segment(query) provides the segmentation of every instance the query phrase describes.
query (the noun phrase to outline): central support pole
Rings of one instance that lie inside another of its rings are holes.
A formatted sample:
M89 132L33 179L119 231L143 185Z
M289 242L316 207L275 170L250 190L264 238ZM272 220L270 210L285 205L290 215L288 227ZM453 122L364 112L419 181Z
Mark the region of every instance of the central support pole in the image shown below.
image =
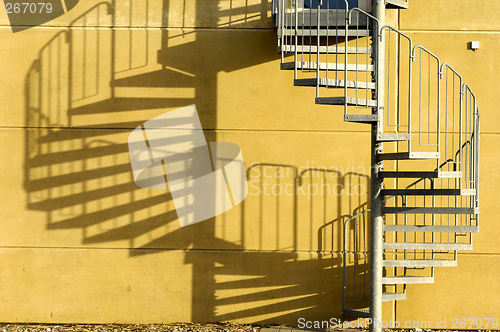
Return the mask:
M385 25L385 0L373 0L373 14L379 21L379 26L375 21L373 24L373 59L376 70L376 95L377 107L373 109L373 113L378 114L378 121L372 124L371 143L371 213L370 224L371 228L370 241L370 299L369 308L371 323L369 327L369 332L378 332L382 331L382 283L383 261L383 220L381 191L382 187L382 182L378 175L379 172L383 170L383 162L379 160L378 155L383 152L383 143L377 140L377 136L383 133L384 129L384 110L385 94L384 89L385 67L385 41L379 37L380 28Z

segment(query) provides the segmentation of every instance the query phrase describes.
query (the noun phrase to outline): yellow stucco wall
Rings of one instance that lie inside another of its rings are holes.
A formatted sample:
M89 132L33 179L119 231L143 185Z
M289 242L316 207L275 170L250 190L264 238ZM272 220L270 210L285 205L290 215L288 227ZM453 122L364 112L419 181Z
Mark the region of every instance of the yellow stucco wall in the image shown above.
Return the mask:
M1 144L0 239L0 321L60 323L210 321L261 322L297 325L299 318L316 321L342 317L342 221L367 207L369 176L369 126L343 122L342 108L314 105L314 89L293 87L293 73L279 70L280 59L276 51L276 34L270 19L270 1L252 0L133 0L112 0L101 3L82 0L72 11L42 26L12 34L5 11L0 13L2 51L0 65L0 140ZM481 193L481 232L474 236L474 252L459 253L457 268L437 268L435 285L409 285L406 301L384 304L384 320L437 322L446 318L451 328L453 318L500 318L498 274L500 254L495 218L499 152L496 82L500 79L497 57L500 34L494 14L500 12L500 4L483 1L444 1L410 0L410 10L388 12L388 20L457 69L477 94L482 118ZM247 170L249 193L244 203L218 217L181 229L168 191L141 189L133 181L126 137L135 127L156 116L189 104L196 104L207 141L229 141L240 145ZM478 52L467 50L467 42L478 39L482 45Z

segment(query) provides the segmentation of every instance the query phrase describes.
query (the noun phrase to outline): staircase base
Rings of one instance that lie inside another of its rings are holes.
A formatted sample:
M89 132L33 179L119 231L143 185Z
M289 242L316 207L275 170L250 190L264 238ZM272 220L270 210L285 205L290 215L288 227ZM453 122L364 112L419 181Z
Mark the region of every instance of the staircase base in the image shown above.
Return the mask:
M342 314L346 316L353 317L365 318L369 318L369 309L349 309L345 308L342 310Z

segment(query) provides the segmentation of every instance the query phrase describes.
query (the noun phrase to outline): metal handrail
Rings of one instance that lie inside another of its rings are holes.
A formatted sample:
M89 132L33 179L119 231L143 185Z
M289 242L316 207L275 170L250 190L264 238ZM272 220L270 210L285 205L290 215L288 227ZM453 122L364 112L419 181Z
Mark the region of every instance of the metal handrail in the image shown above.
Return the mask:
M384 30L388 30L388 43L387 41L388 49L387 60L388 68L386 69L387 75L387 93L387 102L385 110L387 114L386 116L387 120L387 126L395 128L398 132L401 127L407 127L407 133L411 139L412 132L411 128L412 92L412 68L413 56L412 58L413 43L412 39L407 35L395 28L389 25L385 25L380 30L380 34L382 37ZM390 124L390 118L391 106L390 102L391 82L391 31L397 34L399 47L397 49L398 63L402 62L401 56L402 46L401 36L408 40L408 52L409 56L408 63L408 104L407 115L408 117L407 124L403 124L400 122L401 116L401 108L400 101L402 80L401 77L402 65L397 66L398 73L397 86L397 103L395 117L397 120L395 124ZM411 141L407 142L409 152L411 148L410 146Z
M370 209L365 209L345 221L343 225L344 234L343 243L343 308L346 308L346 303L350 303L363 302L365 301L365 293L363 293L363 301L355 301L356 296L355 285L354 288L354 300L350 301L347 301L347 270L346 272L347 266L347 225L350 221L355 220L361 215L371 211ZM366 286L366 242L363 247L364 261L365 272L363 276L363 283L364 289ZM357 229L355 226L354 232L355 232L354 236L355 244L354 253L357 254L356 237L357 239ZM356 279L356 275L354 273L355 277ZM366 229L366 223L365 226Z

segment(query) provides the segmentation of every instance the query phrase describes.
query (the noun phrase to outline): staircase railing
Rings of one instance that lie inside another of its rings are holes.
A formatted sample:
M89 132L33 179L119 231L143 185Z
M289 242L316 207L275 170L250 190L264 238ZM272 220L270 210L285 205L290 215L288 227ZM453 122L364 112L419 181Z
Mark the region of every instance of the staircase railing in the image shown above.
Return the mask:
M318 14L317 29L317 44L316 69L316 97L320 97L320 86L333 87L338 87L339 77L339 70L342 75L342 67L338 65L343 62L344 82L346 82L348 70L347 46L349 35L347 31L349 24L349 6L346 0L337 1L335 11L340 14L335 18L335 22L331 22L328 14L326 22L320 22L320 17ZM321 38L323 35L326 40L325 54L322 59L321 59L320 48ZM323 81L321 76L322 72L320 66L321 60L325 63L325 67ZM343 60L341 54L341 47L339 46L343 41L345 45L345 50ZM339 3L345 4L345 10L343 13L339 13ZM336 60L333 63L337 64L332 68L329 67L330 60L332 57ZM329 78L329 74L332 70L334 72L333 85ZM335 31L332 42L331 38L332 34L330 30L332 26ZM327 11L330 11L330 2L327 1ZM347 94L347 85L345 85L344 94ZM329 49L331 44L333 44L333 50ZM343 30L341 27L342 26L346 27Z
M385 33L387 39L386 74L385 80L386 84L386 127L392 128L392 133L409 135L407 142L407 152L427 152L436 153L438 157L436 162L440 169L443 161L454 160L447 163L448 171L455 171L462 172L462 178L457 189L476 189L478 183L479 151L478 129L479 125L479 115L475 95L467 83L464 83L461 75L447 63L442 63L436 55L420 45L413 46L411 38L391 26L384 26L381 30L381 34ZM396 40L399 45L396 50L392 49L392 34L396 34ZM470 145L463 146L463 142L470 142ZM407 41L403 48L403 40Z
M362 113L371 115L371 110L376 104L375 100L377 96L376 84L377 80L375 66L372 60L372 48L373 44L372 29L379 30L380 26L379 22L374 16L359 8L352 8L345 11L345 21L342 26L336 25L328 21L320 25L318 21L317 37L318 45L316 60L316 102L322 104L322 97L328 104L330 98L338 98L335 104L344 105L344 116L346 120L351 121L350 115L359 113L350 111L349 106L353 106L357 109L371 109ZM320 51L319 42L322 36L326 46ZM321 63L325 68L320 71ZM335 66L329 64L333 62Z
M387 77L386 82L386 94L384 103L386 115L386 120L384 132L388 132L391 135L410 138L411 132L411 126L412 88L412 57L413 43L410 37L391 26L386 25L381 28L381 34L386 33L386 73ZM404 81L408 82L407 86L402 85ZM406 66L401 64L406 60ZM396 48L392 43L396 43Z
M368 101L377 98L376 84L377 80L375 67L372 60L372 47L373 41L370 36L374 25L377 32L380 27L379 21L372 15L358 8L352 8L348 12L344 33L347 36L345 41L344 58L345 62L344 69L344 83L342 85L344 89L344 96L353 98L350 105L364 109L371 108L377 104L368 102ZM348 116L348 99L344 99L344 116ZM329 81L327 76L327 83L326 88L332 88L337 87Z
M345 221L343 227L344 232L343 241L343 308L347 310L346 303L362 303L366 302L367 274L368 274L367 267L367 226L368 222L361 223L363 232L361 237L363 242L360 251L360 246L358 242L360 237L359 235L358 218L367 213L370 212L370 209L365 209ZM349 237L348 234L348 224L354 221L352 237L354 241L353 240L352 254L354 255L353 266L353 279L352 277L353 285L352 298L348 300L347 289L347 270L348 262L347 257L349 253L348 248ZM362 297L359 298L356 291L357 277L357 267L360 255L363 255L362 272L363 279L362 282Z
M412 245L410 249L397 245L386 246L392 251L384 250L384 256L402 254L407 261L409 255L419 262L432 258L422 266L431 267L431 278L434 274L434 266L453 266L459 250L472 248L472 233L478 231L479 185L480 118L475 94L457 71L423 46L414 44L410 37L392 26L382 25L375 17L359 8L349 8L348 0L317 1L316 8L307 8L298 0L273 0L273 11L278 31L278 45L281 56L281 69L294 69L295 85L312 86L316 88L316 104L344 105L344 120L370 123L378 119L381 123L377 140L393 145L397 153L386 153L382 160L427 159L435 161L435 172L417 171L407 176L394 175L398 189L381 190L387 194L396 191L395 195L385 198L384 205L395 204L385 211L394 222L385 222L386 243L394 231L393 238ZM354 310L345 308L349 302L346 297L347 235L347 224L369 210L365 210L349 219L344 223L344 311L352 315ZM385 44L385 63L381 64L384 77L377 77L377 63L373 63L373 47ZM413 262L399 265L391 262L386 267L393 266L395 275L399 267L404 267L404 277L408 269L421 268ZM454 259L436 262L435 257L442 254L453 255ZM387 4L400 5L408 1L386 0ZM409 184L398 181L415 177L421 178ZM362 115L355 109L371 109ZM374 38L385 39L385 43L378 43ZM372 114L372 108L378 108L378 114ZM399 298L387 296L387 301ZM378 95L385 89L385 96ZM421 226L430 227L422 231ZM394 285L401 284L399 279Z
M317 103L322 98L339 98L337 104L344 105L344 114L347 121L351 106L358 108L373 108L378 100L384 99L385 137L392 135L393 141L406 141L405 145L398 144L399 150L405 146L408 154L415 152L436 160L436 167L446 160L452 159L460 146L460 160L447 166L465 175L459 185L465 189L475 189L478 180L475 171L478 167L477 148L479 141L472 138L479 120L475 95L456 70L446 63L442 63L439 57L421 45L414 45L409 36L388 25L379 28L378 20L370 14L358 8L349 8L348 0L325 1L321 8L306 8L297 0L273 0L278 32L278 44L282 59L282 68L287 65L293 66L296 85L316 86ZM386 95L377 97L376 85L377 79L372 61L370 49L373 41L370 37L374 26L380 38L386 38L386 64L385 77ZM298 72L302 74L312 73L313 77L305 80L298 80ZM287 55L293 55L293 63L284 63ZM472 139L474 143L461 149L462 143Z

